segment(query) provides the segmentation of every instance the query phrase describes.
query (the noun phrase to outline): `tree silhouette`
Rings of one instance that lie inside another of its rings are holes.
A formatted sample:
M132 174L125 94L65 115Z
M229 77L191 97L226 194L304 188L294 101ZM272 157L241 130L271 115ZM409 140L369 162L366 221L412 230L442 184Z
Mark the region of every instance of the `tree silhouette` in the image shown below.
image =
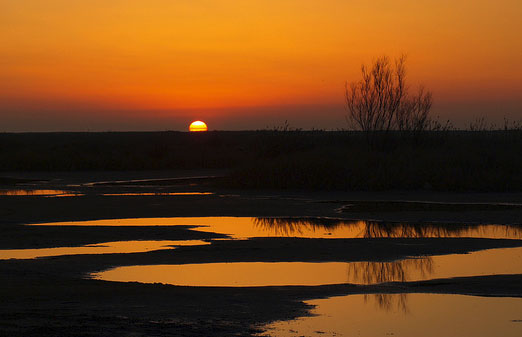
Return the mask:
M405 80L406 70L405 64L406 58L402 56L392 62L386 55L376 59L370 67L361 65L362 79L356 82L346 83L345 90L345 105L348 113L347 119L350 126L365 132L367 136L367 141L371 143L376 132L382 132L386 133L391 130L398 130L416 135L427 129L430 123L429 114L432 104L432 94L421 86L416 93L411 94Z

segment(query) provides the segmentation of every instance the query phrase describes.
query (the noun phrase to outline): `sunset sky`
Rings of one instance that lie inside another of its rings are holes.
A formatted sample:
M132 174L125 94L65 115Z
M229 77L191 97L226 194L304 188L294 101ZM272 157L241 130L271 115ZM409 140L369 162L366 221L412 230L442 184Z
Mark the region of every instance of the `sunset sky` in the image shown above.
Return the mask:
M258 129L282 124L286 120L294 127L335 129L347 127L344 117L344 82L359 79L361 63L369 63L380 55L398 56L404 53L408 55L408 78L413 87L422 82L434 94L433 114L452 119L458 125L482 116L496 122L503 118L522 119L522 1L518 0L372 0L252 0L248 1L216 0L0 0L0 131L186 130L192 120L206 121L210 130Z

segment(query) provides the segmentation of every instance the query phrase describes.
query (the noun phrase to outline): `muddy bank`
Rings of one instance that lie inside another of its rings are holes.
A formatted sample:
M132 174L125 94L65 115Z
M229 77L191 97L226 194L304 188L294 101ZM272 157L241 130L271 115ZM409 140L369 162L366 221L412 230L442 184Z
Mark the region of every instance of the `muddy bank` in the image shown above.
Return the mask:
M158 284L120 283L75 279L26 277L6 279L5 274L0 277L2 305L0 309L0 336L119 336L123 335L142 336L229 336L233 335L248 336L260 331L261 326L274 320L291 319L307 314L308 307L301 301L338 295L361 294L428 293L470 294L482 296L521 296L522 275L508 275L437 280L402 284L401 283L372 286L339 285L315 287L212 288L202 288L167 286Z
M0 237L0 249L26 249L60 247L69 247L117 241L156 240L205 240L225 237L225 235L191 230L192 226L154 226L150 227L126 226L117 227L107 226L96 227L82 226L32 226L14 225L3 225L1 228L2 234Z
M103 191L92 189L85 192L86 196L56 198L32 196L0 196L0 204L1 226L11 224L126 218L149 217L216 216L292 216L297 217L310 216L331 217L347 219L362 219L388 221L468 223L483 224L522 224L522 199L517 195L492 196L491 199L478 195L453 196L452 201L465 204L480 202L471 208L449 205L456 210L448 210L441 206L425 210L379 210L378 204L373 211L345 206L353 204L354 200L372 200L375 206L375 200L412 200L426 196L412 192L405 195L392 193L385 195L360 195L355 199L355 195L333 195L327 200L325 195L303 192L295 192L291 194L247 193L240 191L214 191L214 195L196 195L174 196L159 195L145 196L105 196L99 194L104 193L118 194L120 190L106 187ZM170 188L162 191L177 192L188 192L199 191L195 188ZM442 195L431 197L439 202L448 202L448 196ZM507 205L495 206L499 202L507 203ZM139 191L151 191L150 187ZM517 203L512 207L508 203Z
M222 216L313 216L390 221L472 223L518 224L522 222L522 193L453 193L426 191L334 192L295 190L235 190L216 187L216 183L227 172L222 170L175 170L171 171L122 171L46 172L4 172L0 176L9 178L12 184L2 184L0 188L61 189L73 191L85 195L80 197L48 198L33 196L0 196L0 227L6 224L141 217ZM212 195L170 196L161 195L143 196L106 196L102 194L114 194L128 192L212 192ZM191 179L195 177L215 177L207 179ZM140 183L128 183L136 179ZM21 184L14 181L26 181Z
M485 249L518 247L522 247L522 240L474 239L457 238L437 239L312 239L286 238L257 238L249 240L224 240L212 241L211 245L181 247L174 249L160 250L142 253L87 255L73 255L52 257L29 260L8 260L0 261L0 266L14 270L32 271L44 275L60 275L70 277L81 277L87 273L107 269L115 266L138 265L174 264L228 262L343 262L366 261L392 261L415 256L425 256L451 254L461 254Z
M361 294L381 294L379 298L398 293L433 293L470 294L484 296L522 296L522 275L503 275L457 278L416 282L398 282L367 286L346 284L310 287L306 286L248 287L243 288L215 287L184 287L156 284L124 283L82 279L81 276L90 271L102 270L117 265L254 261L386 261L417 255L461 253L488 248L513 247L522 246L521 240L466 239L322 239L260 238L251 240L215 241L208 246L181 247L175 250L164 250L145 253L68 256L30 260L16 260L0 261L0 296L3 305L0 309L0 335L47 336L118 336L122 335L145 336L227 336L236 335L247 336L257 333L262 326L272 321L293 319L308 314L309 307L302 301L338 295Z
M302 300L349 294L389 294L418 292L522 297L522 275L495 275L411 282L399 282L368 286L358 286L349 284L309 287L300 286L245 288L182 287L157 284L123 283L81 279L84 274L116 266L143 264L176 264L216 262L275 261L389 261L408 257L471 252L484 249L522 246L521 240L454 238L414 238L310 239L288 238L260 238L251 240L213 241L210 245L178 248L145 253L67 256L30 260L0 260L0 336L173 336L250 336L262 325L275 320L291 319L307 314L309 308ZM111 177L95 177L90 172L67 177L49 177L46 181L32 182L31 188L68 188L86 195L81 197L52 198L37 196L0 196L0 248L34 248L93 243L121 240L176 240L216 238L221 235L193 230L190 226L120 227L39 227L22 225L28 223L143 217L215 216L309 216L415 222L440 221L451 224L502 223L516 224L522 222L522 194L450 194L418 192L344 193L248 191L214 189L200 182L183 184L141 185L111 184L85 186L81 184ZM101 194L131 191L159 191L212 191L213 195L173 196L105 196ZM438 202L435 206L428 203L412 204L403 201ZM156 179L171 179L168 175L150 175ZM353 203L361 200L357 207L344 207ZM38 179L33 176L15 179Z

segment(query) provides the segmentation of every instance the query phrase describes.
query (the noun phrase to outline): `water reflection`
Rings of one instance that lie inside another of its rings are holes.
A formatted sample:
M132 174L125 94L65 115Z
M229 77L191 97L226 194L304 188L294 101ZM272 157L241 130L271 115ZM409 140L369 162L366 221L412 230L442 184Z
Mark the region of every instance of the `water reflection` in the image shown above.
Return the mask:
M291 237L314 238L438 238L461 237L522 239L522 225L486 225L464 224L434 223L400 223L354 220L347 220L327 218L288 218L214 217L177 217L175 218L147 218L113 219L32 224L42 226L178 226L190 226L200 231L217 233L229 235L232 239L247 239L255 237Z
M28 249L16 249L0 250L0 260L11 259L30 259L57 256L69 255L92 254L105 254L128 253L136 253L164 249L174 249L175 247L182 246L205 245L210 243L205 241L197 240L183 240L177 241L162 240L158 241L124 241L108 242L97 244L88 245L76 247L58 247L50 248Z
M468 254L454 254L426 257L408 259L390 262L353 262L349 264L348 273L348 282L359 284L371 284L391 282L402 282L424 280L436 278L447 278L463 276L470 276L500 274L517 274L522 273L522 248L505 248L503 249L491 249L473 252Z
M280 337L301 336L388 336L395 335L408 337L425 336L430 337L447 336L451 337L470 336L488 337L493 336L515 337L522 336L522 324L512 322L521 318L522 306L522 298L504 298L478 297L458 295L408 294L408 301L409 311L400 310L400 305L391 310L382 310L366 302L364 295L357 295L341 296L324 299L307 301L305 303L316 306L312 311L313 316L300 318L295 320L275 322L265 327L266 332L260 335L282 336ZM397 299L402 295L386 295Z
M335 238L438 238L461 237L500 238L518 239L522 238L522 225L483 225L436 223L408 223L386 222L356 220L354 221L324 218L308 218L304 219L294 218L256 218L254 224L259 230L282 236L304 236L308 237L317 236L327 236Z
M158 282L176 285L193 286L256 286L341 284L348 283L365 285L392 282L420 281L430 279L499 274L515 274L522 273L522 248L506 248L504 249L493 249L465 254L457 254L437 256L426 258L414 258L391 262L332 262L324 263L278 262L271 263L257 262L210 263L175 265L132 266L119 267L95 274L96 278L112 281L134 281L148 283Z
M522 248L508 248L506 249L497 249L474 252L469 254L457 254L429 257L424 257L388 262L356 262L348 264L348 282L367 285L391 282L403 282L443 278L499 274L517 274L522 273ZM381 310L409 311L407 294L372 294L364 296L366 302L373 300Z
M350 283L363 284L374 284L390 282L405 282L414 279L429 279L434 273L434 265L433 258L429 257L423 258L415 258L390 262L354 262L349 264L348 271L348 279Z
M346 273L347 263L335 262L312 263L300 262L283 263L273 262L237 262L233 263L210 263L175 265L148 265L119 267L102 272L91 274L92 278L112 281L152 283L162 283L183 286L228 287L252 287L275 286L302 285L312 286L343 283L346 279Z
M57 197L66 197L81 196L84 194L73 192L74 191L58 190L36 189L35 190L27 189L12 189L8 190L0 190L0 196L34 196Z
M363 295L364 302L367 303L375 302L377 308L383 311L390 312L401 312L406 313L410 312L408 304L408 293L388 294L382 293L380 294L367 294Z
M436 275L433 258L429 257L417 258L388 262L360 262L350 263L348 267L348 279L350 283L362 284L366 285L393 282L404 282L421 279L425 280L431 278ZM399 294L387 294L382 293L378 294L364 294L364 302L374 302L379 309L387 311L395 311L408 312L408 299L407 294L403 293ZM438 258L436 257L438 263Z
M106 196L184 196L205 195L212 195L215 193L211 192L131 192L133 193L127 192L129 193L106 193L101 195Z

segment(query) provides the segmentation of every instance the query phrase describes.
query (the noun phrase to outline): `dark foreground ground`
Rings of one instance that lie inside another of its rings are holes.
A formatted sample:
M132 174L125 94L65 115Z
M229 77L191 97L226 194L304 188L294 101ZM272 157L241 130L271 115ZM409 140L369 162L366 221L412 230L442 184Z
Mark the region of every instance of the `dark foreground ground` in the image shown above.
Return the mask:
M461 239L441 238L395 239L319 239L262 238L246 241L214 241L211 245L145 253L69 256L29 260L0 261L0 336L247 336L257 333L262 325L275 320L290 319L307 314L308 308L303 300L346 294L439 293L522 297L522 275L498 275L412 282L400 282L369 286L344 285L241 288L181 287L156 284L122 283L83 279L84 274L117 265L249 261L389 261L412 256L424 256L467 252L490 248L522 246L521 240ZM242 191L215 187L210 181L224 173L220 171L178 172L101 172L7 174L3 188L13 187L14 181L33 185L21 185L33 188L58 189L65 188L86 195L79 197L50 198L34 196L0 196L0 249L69 246L120 240L154 240L208 239L217 236L185 228L156 227L99 229L90 227L26 227L24 223L140 217L220 216L311 216L397 221L442 222L449 226L465 223L499 223L520 224L522 217L522 193L510 193L358 192L308 192ZM104 196L100 194L125 191L213 191L213 195L177 196ZM110 182L110 180L159 179L152 182ZM400 203L404 201L433 201L438 203Z

